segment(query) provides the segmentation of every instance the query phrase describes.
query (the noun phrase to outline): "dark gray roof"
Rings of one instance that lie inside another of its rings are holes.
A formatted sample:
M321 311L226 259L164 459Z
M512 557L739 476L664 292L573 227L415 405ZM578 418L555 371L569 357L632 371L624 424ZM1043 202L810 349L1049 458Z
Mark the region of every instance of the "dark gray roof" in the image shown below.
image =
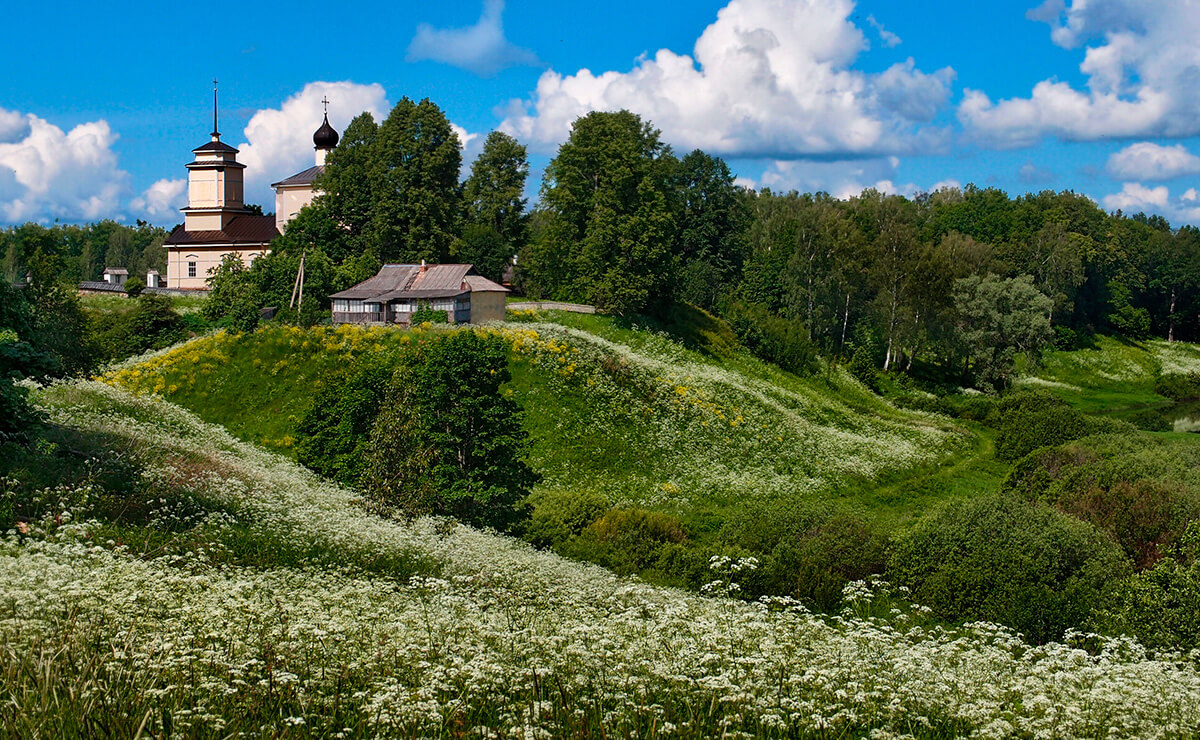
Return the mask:
M183 224L176 227L167 238L163 245L168 246L202 244L267 244L279 235L273 215L240 215L231 220L224 230L187 231Z
M192 150L194 152L214 151L225 152L229 152L238 153L237 149L229 145L219 141L211 141Z
M325 165L316 165L293 175L281 181L272 184L271 188L305 185L313 183L318 176L323 173L325 169Z
M126 289L124 285L119 285L102 281L83 281L78 284L79 290L85 290L103 292L114 292L125 293Z
M332 298L387 302L402 299L425 299L454 297L478 290L498 290L508 292L504 288L478 275L471 264L425 265L392 264L384 266L377 275L344 291L331 295Z

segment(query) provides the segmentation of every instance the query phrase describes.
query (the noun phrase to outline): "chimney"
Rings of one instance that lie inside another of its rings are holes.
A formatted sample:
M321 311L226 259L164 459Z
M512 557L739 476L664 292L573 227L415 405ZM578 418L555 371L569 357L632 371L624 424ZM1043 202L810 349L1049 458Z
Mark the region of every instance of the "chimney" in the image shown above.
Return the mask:
M425 273L427 269L427 267L426 263L424 259L421 260L420 271L421 273Z

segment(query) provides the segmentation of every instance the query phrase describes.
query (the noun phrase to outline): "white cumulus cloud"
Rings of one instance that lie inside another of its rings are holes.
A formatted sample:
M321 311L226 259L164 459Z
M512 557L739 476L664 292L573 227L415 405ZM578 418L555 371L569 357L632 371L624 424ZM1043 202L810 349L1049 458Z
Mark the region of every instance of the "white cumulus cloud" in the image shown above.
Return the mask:
M1200 174L1200 158L1188 151L1183 145L1163 146L1149 142L1138 142L1110 156L1107 163L1107 171L1114 178L1127 181L1140 180L1163 181L1191 175Z
M958 112L960 121L979 141L998 147L1029 146L1047 135L1069 140L1092 140L1133 137L1186 137L1200 133L1200 99L1194 94L1200 81L1200 14L1194 0L1073 0L1068 7L1062 0L1048 0L1028 14L1031 19L1050 24L1052 42L1068 50L1089 44L1079 70L1087 77L1086 89L1078 89L1065 82L1047 79L1036 84L1029 97L992 101L983 91L967 90Z
M837 198L844 199L859 195L865 189L872 188L884 193L912 196L921 189L914 183L897 183L900 160L896 157L872 158L831 162L784 160L773 161L761 177L761 184L777 192L796 190L800 192L826 192Z
M286 99L278 109L261 109L253 115L244 130L246 142L239 145L239 161L246 164L247 200L251 202L259 199L267 212L273 209L273 196L266 186L313 165L314 159L313 133L321 125L323 113L322 97L329 98L329 117L331 125L341 134L354 116L369 110L379 123L388 112L385 89L379 84L364 85L351 82L317 82L307 83L303 89Z
M1138 183L1124 183L1121 191L1104 197L1102 202L1105 207L1111 210L1120 210L1131 213L1147 210L1157 212L1167 207L1169 202L1169 189L1165 186L1150 188Z
M1147 187L1139 183L1128 182L1123 184L1121 191L1104 197L1101 201L1104 207L1112 211L1120 210L1127 214L1142 212L1163 216L1175 226L1187 225L1200 226L1200 197L1195 188L1190 188L1178 196L1172 196L1167 186Z
M162 179L155 182L141 194L130 201L130 209L150 221L163 222L180 219L179 209L187 204L186 192L187 179Z
M406 57L408 61L432 60L459 67L483 76L491 76L508 67L534 65L539 64L536 55L531 51L515 46L506 39L501 20L505 0L485 0L481 16L476 24L465 28L437 29L428 24L420 24L409 46Z
M662 129L665 139L682 150L698 147L724 156L779 159L881 155L937 150L945 144L946 132L927 124L947 102L955 72L949 68L923 74L911 60L874 75L852 68L858 54L868 46L862 31L852 22L853 0L731 0L696 41L693 57L661 49L651 58L639 59L628 72L608 71L596 74L586 68L568 76L550 69L542 74L530 101L511 101L502 129L546 153L568 136L573 120L593 110L631 109Z
M71 221L91 220L119 213L121 198L128 186L128 175L119 168L112 146L118 137L106 121L100 120L77 125L68 132L36 115L0 110L0 217L8 223L55 218Z

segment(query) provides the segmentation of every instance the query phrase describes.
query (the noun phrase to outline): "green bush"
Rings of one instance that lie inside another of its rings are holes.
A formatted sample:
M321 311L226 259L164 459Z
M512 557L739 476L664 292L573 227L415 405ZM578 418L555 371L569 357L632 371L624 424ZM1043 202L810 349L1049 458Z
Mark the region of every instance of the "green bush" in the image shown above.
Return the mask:
M1190 400L1200 399L1200 373L1193 372L1191 373L1166 373L1156 379L1154 389L1156 393L1178 402Z
M541 494L531 498L533 509L525 527L524 538L537 547L552 547L566 542L571 538L578 535L591 524L601 518L611 507L611 502L601 494L594 492L555 491Z
M884 572L887 565L887 539L873 526L856 516L846 513L837 513L821 524L782 541L774 548L765 570L772 586L772 593L789 594L825 611L834 611L841 605L843 588L849 581L862 580L871 575Z
M1113 456L1080 444L1070 444L1059 447L1039 450L1018 461L1002 485L1004 489L1030 500L1050 504L1065 513L1092 524L1109 535L1141 569L1155 563L1164 551L1175 543L1191 521L1200 515L1200 501L1195 490L1156 469L1152 462L1153 450L1148 447L1136 455Z
M146 288L144 281L135 276L127 279L123 286L125 293L129 296L135 298L139 297Z
M667 514L635 508L612 509L584 529L565 549L565 554L598 563L620 574L630 574L658 568L666 545L683 543L688 537L679 519Z
M869 348L860 345L855 351L847 367L849 374L855 378L865 386L875 392L879 392L879 371Z
M236 332L252 332L257 328L261 318L260 307L253 288L247 284L239 287L225 318L227 325Z
M753 303L737 302L730 307L726 317L732 329L746 348L756 356L798 375L811 375L819 368L816 350L807 335L805 328L799 321L786 319L773 315L764 306Z
M37 423L39 416L28 402L26 389L17 385L9 378L0 376L0 444L8 442L18 442L26 440L30 429Z
M362 360L340 379L330 379L317 394L296 428L296 453L298 461L315 472L350 487L359 487L368 466L368 454L370 450L370 434L385 398L393 370L393 359L376 357Z
M1172 549L1151 569L1135 575L1121 583L1108 606L1097 614L1094 627L1108 634L1130 634L1136 636L1142 644L1152 649L1187 651L1200 649L1200 522L1193 522L1182 537L1178 547Z
M712 310L716 307L725 279L720 270L705 259L696 259L686 263L680 270L676 293L677 299L707 310Z
M963 394L944 397L956 417L990 425L998 424L998 414L996 402L992 397L981 395L967 395Z
M743 586L748 596L771 595L789 595L803 600L818 609L833 610L839 606L843 587L847 582L883 572L886 566L887 538L874 526L855 514L824 504L772 501L743 507L730 515L723 526L719 538L725 554L751 555L760 559L760 568Z
M888 572L894 583L909 587L916 602L932 609L937 616L950 620L984 620L1002 623L1021 631L1029 639L1040 643L1061 638L1066 629L1084 627L1094 609L1101 604L1108 586L1126 575L1131 568L1115 543L1094 527L1049 508L1010 497L992 497L951 505L896 540Z
M996 456L1004 460L1016 460L1041 447L1058 445L1090 435L1128 432L1136 430L1131 424L1113 419L1086 415L1047 393L1022 391L1005 396L996 407L1000 418L996 440Z
M432 514L451 515L473 525L507 528L527 517L525 499L540 477L528 464L529 436L522 425L523 414L516 402L501 392L501 386L509 381L508 344L502 337L461 330L442 333L401 357L371 435L370 472L365 478L368 493L379 505L411 515Z
M956 410L952 404L941 397L924 395L917 393L906 393L892 398L893 403L897 406L902 408L951 416L956 415Z
M446 324L449 322L446 310L433 309L426 305L423 305L412 313L410 322L412 326L417 326L424 323L437 324Z

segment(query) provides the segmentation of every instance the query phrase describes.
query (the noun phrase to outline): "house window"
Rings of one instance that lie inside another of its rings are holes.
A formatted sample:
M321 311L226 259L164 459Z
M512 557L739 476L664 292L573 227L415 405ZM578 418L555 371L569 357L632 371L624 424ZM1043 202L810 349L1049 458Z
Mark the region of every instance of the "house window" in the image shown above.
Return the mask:
M187 264L187 275L189 278L193 278L197 277L197 261L189 261Z

